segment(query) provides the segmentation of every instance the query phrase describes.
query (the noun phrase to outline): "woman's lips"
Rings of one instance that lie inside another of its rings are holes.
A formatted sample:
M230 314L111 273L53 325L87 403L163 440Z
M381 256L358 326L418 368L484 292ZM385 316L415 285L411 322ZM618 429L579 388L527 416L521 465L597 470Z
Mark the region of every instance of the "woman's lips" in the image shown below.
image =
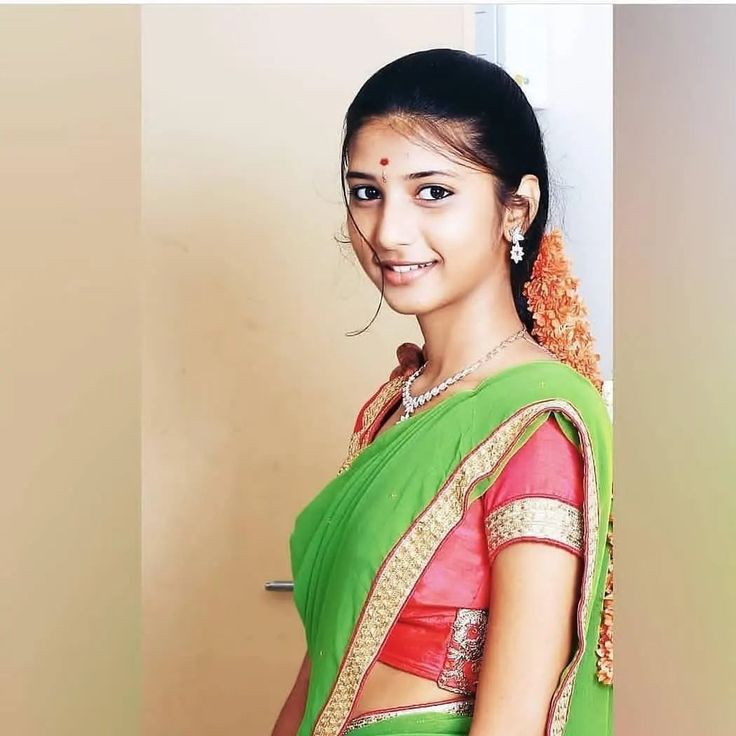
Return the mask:
M391 285L398 286L404 285L415 282L434 268L437 262L435 261L429 261L425 262L420 262L396 264L390 263L383 263L382 268L386 282Z

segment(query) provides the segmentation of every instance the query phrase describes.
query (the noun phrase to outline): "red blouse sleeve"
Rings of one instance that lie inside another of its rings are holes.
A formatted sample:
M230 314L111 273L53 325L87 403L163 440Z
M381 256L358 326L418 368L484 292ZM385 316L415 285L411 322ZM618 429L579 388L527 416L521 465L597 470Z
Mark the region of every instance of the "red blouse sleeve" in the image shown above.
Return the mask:
M565 435L554 417L550 415L508 462L501 474L483 496L483 509L489 556L491 563L499 551L515 541L536 541L556 545L582 557L583 461L579 450Z

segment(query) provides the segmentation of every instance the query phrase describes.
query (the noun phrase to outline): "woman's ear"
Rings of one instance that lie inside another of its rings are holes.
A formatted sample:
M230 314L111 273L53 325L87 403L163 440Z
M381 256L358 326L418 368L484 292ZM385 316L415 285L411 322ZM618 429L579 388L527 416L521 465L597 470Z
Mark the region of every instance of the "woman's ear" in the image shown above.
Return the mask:
M539 182L535 175L529 174L523 177L517 189L517 195L523 196L528 202L528 214L525 222L519 224L523 231L527 230L533 221L539 208L540 192Z

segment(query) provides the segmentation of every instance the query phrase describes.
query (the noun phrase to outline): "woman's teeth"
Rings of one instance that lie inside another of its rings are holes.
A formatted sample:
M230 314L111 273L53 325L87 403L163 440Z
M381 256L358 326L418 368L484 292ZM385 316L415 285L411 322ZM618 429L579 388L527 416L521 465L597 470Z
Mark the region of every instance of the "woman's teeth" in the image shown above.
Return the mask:
M388 269L398 273L402 273L415 270L429 266L433 265L434 261L422 263L417 264L397 265L388 265L386 266Z
M382 263L382 272L388 285L398 287L409 285L423 278L438 263L437 259L432 261L400 264L390 263Z

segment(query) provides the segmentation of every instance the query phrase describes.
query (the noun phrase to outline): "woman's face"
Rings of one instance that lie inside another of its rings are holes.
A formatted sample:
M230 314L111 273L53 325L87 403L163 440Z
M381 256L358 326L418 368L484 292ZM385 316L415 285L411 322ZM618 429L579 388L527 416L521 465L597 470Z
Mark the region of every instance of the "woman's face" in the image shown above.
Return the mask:
M367 123L357 133L350 145L347 181L350 209L359 229L372 244L383 265L379 263L348 216L347 228L353 248L365 272L380 291L382 266L384 270L386 302L398 313L421 315L466 298L480 289L489 289L502 272L508 283L508 258L491 175L462 165L393 130L385 121Z

